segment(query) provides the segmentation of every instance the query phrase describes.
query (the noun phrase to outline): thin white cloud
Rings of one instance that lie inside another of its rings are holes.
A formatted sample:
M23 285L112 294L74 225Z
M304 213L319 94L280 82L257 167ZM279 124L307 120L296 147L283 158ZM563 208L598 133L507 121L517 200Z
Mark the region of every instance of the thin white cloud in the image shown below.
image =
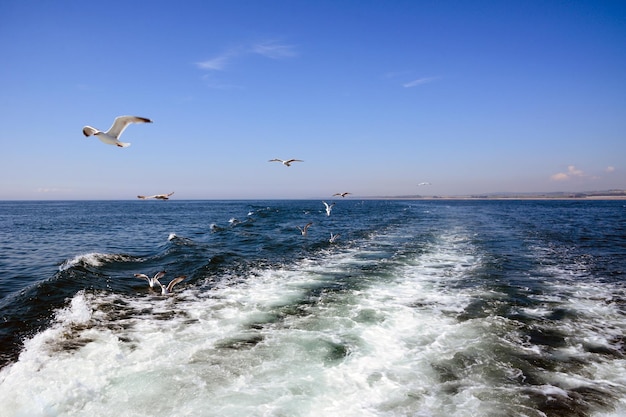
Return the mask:
M567 174L563 173L555 173L557 174L553 174L550 178L554 181L565 181L569 179L569 177Z
M578 178L585 177L585 173L581 170L577 169L574 165L569 165L567 172L563 172L557 173L551 176L552 181L565 181L569 180L573 178Z
M568 167L568 172L570 176L579 177L581 177L585 175L583 171L576 168L575 166L571 165L569 166Z
M224 70L229 63L233 56L233 53L229 52L216 57L212 58L208 60L196 63L196 64L200 69L209 70Z
M267 41L269 42L264 42L253 45L251 49L252 53L253 53L269 58L274 59L278 59L291 57L296 56L295 48L291 45L283 44L273 41Z
M242 58L248 55L258 55L272 59L281 59L296 56L295 48L291 45L283 44L273 41L267 41L254 44L250 46L244 47L233 48L215 57L196 63L197 67L203 70L216 71L222 71L232 64L235 59Z
M434 81L438 79L440 77L422 77L424 78L419 78L409 82L403 84L403 87L408 88L410 88L429 83Z

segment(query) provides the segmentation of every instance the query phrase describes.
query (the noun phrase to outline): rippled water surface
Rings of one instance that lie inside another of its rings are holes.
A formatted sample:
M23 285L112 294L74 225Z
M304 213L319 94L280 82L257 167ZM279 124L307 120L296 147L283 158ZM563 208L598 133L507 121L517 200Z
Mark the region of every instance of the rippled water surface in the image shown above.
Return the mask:
M0 202L0 416L523 416L626 416L626 207L622 201L364 201L338 198L328 216L321 201L174 201ZM133 274L164 271L163 285L179 275L187 277L166 296ZM312 222L305 236L298 229Z

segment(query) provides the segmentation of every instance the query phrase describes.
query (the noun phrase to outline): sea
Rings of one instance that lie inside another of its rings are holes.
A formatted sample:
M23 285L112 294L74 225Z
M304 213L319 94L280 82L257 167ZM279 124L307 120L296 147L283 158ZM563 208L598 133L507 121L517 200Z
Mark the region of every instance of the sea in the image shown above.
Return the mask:
M543 200L368 200L335 198L329 214L321 200L215 201L0 201L0 415L4 417L69 416L197 416L348 417L389 416L444 417L611 417L626 416L626 201ZM134 274L154 275L164 270L163 285L180 276L186 277L166 294Z

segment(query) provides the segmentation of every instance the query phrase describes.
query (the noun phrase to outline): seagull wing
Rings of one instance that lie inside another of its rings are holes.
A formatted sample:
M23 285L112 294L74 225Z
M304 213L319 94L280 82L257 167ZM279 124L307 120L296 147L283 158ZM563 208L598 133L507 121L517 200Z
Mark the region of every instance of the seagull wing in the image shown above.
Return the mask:
M289 160L285 162L288 164L289 164L293 162L303 162L303 160L295 159L289 159Z
M134 276L134 277L144 279L149 282L150 280L150 279L147 275L139 273L135 273Z
M160 279L166 274L166 271L160 271L155 274L154 279L158 281Z
M146 118L133 116L118 116L111 127L106 133L108 135L115 138L119 138L123 132L130 123L152 123L152 121Z
M94 135L98 130L90 126L86 126L83 128L83 132L84 136L88 137Z
M168 293L169 292L171 292L174 286L185 279L186 277L185 275L174 278L168 285L167 288Z

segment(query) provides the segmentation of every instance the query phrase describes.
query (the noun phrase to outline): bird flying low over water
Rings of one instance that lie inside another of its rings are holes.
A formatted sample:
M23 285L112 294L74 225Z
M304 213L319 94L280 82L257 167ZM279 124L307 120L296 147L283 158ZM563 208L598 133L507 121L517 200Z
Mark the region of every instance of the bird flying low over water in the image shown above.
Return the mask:
M334 202L329 205L329 204L324 201L322 201L325 206L326 212L328 217L329 215L330 217L331 211L332 209L335 204Z
M168 200L170 196L174 194L174 192L172 192L168 194L161 194L149 196L138 195L137 198L142 199L150 199L152 198L162 200Z
M331 231L330 236L329 243L335 243L335 241L339 238L340 234L333 234Z
M334 196L338 196L345 197L347 195L352 194L349 192L343 192L341 193L336 193L332 195Z
M275 158L268 161L269 162L280 162L284 165L288 167L291 166L291 163L296 162L303 162L303 160L295 159L283 160Z
M158 278L155 278L156 283L161 287L161 295L168 295L172 293L173 289L174 286L185 279L186 277L184 274L183 276L179 276L175 278L166 286L165 286L159 282Z
M308 228L314 223L310 222L304 226L304 228L299 227L301 226L296 226L301 232L302 235L305 236L307 235L308 229Z
M134 116L120 116L115 119L113 124L108 131L104 132L90 126L85 126L83 129L83 134L87 137L94 135L104 143L121 147L126 147L130 146L130 143L120 142L119 138L128 125L132 123L153 123L150 119Z
M134 277L139 278L145 279L148 283L150 287L152 289L157 282L158 284L158 280L164 276L166 272L167 271L160 271L155 274L153 278L151 278L145 274L138 273L134 274Z

